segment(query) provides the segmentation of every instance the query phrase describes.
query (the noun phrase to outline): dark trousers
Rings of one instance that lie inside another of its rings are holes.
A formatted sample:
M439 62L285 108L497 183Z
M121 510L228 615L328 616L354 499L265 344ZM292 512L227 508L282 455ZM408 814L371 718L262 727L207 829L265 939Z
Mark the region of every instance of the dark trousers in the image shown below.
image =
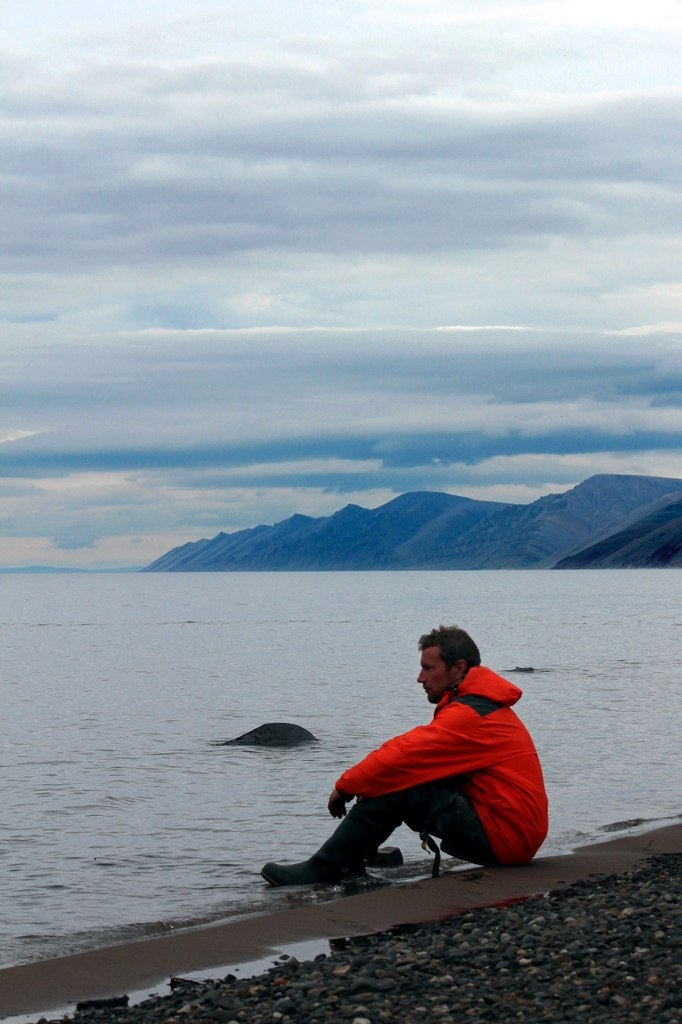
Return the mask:
M338 838L364 835L370 854L378 848L398 826L404 823L415 832L427 834L441 838L441 848L445 853L463 860L483 865L495 865L497 861L471 799L459 789L460 778L450 778L431 782L377 797L360 799L355 803L337 829Z

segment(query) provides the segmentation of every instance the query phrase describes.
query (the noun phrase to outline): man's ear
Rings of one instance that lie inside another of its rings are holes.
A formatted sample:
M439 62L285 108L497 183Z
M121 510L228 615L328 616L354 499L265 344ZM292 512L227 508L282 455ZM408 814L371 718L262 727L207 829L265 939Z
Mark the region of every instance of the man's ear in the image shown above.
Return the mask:
M467 670L467 662L463 659L458 659L451 667L449 670L451 680L454 687L466 674Z

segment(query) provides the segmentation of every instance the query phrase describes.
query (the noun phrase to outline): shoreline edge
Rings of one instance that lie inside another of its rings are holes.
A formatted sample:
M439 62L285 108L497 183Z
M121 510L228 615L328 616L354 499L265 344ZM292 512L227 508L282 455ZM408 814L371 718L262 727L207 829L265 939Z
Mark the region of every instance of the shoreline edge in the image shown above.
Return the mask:
M541 895L599 876L624 873L658 854L682 854L682 820L673 824L580 847L570 853L539 857L524 867L466 868L427 879L343 897L312 905L296 905L288 909L184 930L171 935L157 936L62 957L0 969L0 1018L41 1014L68 1006L68 1014L79 1001L114 997L167 982L170 977L274 957L285 947L306 941L356 937L383 932L400 925L433 923L467 911Z

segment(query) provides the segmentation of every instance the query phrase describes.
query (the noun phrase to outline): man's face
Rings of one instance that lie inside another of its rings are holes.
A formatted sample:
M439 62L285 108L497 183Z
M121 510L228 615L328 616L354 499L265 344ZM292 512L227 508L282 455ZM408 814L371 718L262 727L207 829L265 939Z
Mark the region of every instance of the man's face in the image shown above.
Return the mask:
M424 649L421 654L421 670L417 678L418 683L422 685L427 698L430 703L437 704L445 692L449 690L462 676L462 662L457 662L448 670L441 656L440 646L431 646Z

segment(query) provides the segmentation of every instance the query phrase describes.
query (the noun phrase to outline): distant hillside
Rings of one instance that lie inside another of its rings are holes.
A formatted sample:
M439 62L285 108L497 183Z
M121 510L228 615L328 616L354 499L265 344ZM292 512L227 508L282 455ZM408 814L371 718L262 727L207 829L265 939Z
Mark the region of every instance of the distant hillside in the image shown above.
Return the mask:
M480 501L438 492L408 492L373 510L350 504L329 517L315 518L297 514L272 526L263 525L182 545L161 556L142 571L256 571L550 568L572 556L629 526L667 497L668 502L682 494L682 479L618 475L596 475L563 494L550 494L528 505Z
M444 537L455 537L467 531L481 519L502 507L501 503L479 501L438 492L409 492L372 511L351 503L330 516L316 519L297 514L270 527L261 526L229 534L221 533L211 540L202 540L175 548L148 566L146 571L372 570L413 568L415 559L410 552L410 544L428 549Z
M547 495L528 505L509 505L478 524L461 537L455 539L439 557L440 567L462 569L538 568L551 568L561 559L580 550L625 525L638 510L644 511L655 501L680 489L682 480L669 478L601 474L591 477L565 493Z
M632 567L643 568L682 567L682 492L675 500L656 503L658 507L631 525L590 546L576 554L559 561L557 569L586 568L613 568Z

